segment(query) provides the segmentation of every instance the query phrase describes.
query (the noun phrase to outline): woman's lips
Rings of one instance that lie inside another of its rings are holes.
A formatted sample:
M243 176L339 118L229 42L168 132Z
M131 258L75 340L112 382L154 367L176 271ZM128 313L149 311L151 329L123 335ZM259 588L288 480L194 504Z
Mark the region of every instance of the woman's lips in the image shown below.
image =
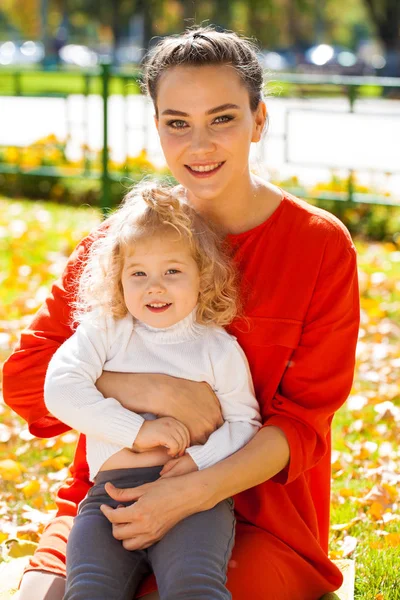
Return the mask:
M192 169L189 165L184 165L188 172L193 176L197 178L207 178L211 177L220 171L223 166L224 166L225 162L222 162L219 166L214 169L210 171L196 171Z
M172 303L169 303L164 306L160 307L150 306L152 305L146 305L146 306L151 312L155 313L159 313L164 312L170 307Z

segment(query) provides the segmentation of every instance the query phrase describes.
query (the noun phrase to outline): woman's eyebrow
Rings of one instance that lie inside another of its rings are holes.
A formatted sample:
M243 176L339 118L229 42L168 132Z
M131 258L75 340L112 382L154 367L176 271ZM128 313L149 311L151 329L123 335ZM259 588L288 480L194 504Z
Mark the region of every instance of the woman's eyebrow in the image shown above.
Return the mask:
M226 103L218 106L207 111L205 114L208 115L214 114L225 110L240 109L238 105L230 103ZM166 109L160 114L165 115L169 115L187 117L191 115L182 111L171 109Z

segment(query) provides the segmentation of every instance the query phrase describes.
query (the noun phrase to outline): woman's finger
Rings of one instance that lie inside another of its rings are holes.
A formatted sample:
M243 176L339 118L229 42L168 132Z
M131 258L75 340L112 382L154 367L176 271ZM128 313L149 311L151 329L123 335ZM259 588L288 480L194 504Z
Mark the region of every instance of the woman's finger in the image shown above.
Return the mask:
M125 549L131 551L138 550L142 550L147 548L151 546L160 539L148 540L150 539L140 535L134 537L123 540L122 544Z
M112 529L113 537L118 540L122 541L123 540L134 538L139 534L142 534L140 524L134 523L122 523L120 524L116 523L112 523Z
M106 518L113 524L122 524L124 525L129 523L132 519L126 513L128 507L125 507L114 509L106 505L100 505L100 509Z
M160 473L160 476L162 476L169 472L170 470L174 468L178 459L170 459L163 467L163 468Z
M125 489L115 487L112 483L108 482L105 485L105 490L110 497L119 502L125 502L138 499L143 495L151 484L146 484L133 488L123 488Z

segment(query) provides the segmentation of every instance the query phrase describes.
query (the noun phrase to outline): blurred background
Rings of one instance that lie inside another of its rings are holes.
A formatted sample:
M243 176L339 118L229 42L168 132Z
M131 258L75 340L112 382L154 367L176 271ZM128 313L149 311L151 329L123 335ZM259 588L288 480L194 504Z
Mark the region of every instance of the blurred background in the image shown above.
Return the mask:
M93 66L106 59L116 65L139 63L144 50L153 42L153 38L179 32L188 24L207 21L221 27L235 30L257 38L262 49L264 66L273 70L317 73L400 75L399 44L400 11L398 0L204 0L200 2L192 0L61 0L3 0L0 9L0 65L41 63L51 68L58 64L76 65L82 67Z

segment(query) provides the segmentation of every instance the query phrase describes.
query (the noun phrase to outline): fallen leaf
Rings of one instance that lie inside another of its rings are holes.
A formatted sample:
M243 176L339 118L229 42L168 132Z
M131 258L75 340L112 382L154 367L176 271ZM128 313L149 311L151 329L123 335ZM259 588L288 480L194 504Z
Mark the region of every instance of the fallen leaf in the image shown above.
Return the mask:
M8 556L12 558L18 558L34 554L38 544L34 542L30 541L16 539L12 539L7 542Z
M7 459L0 461L0 476L3 480L8 481L15 481L19 480L21 476L23 471L25 470L21 464L11 459Z
M352 536L346 536L343 541L342 550L342 557L344 558L350 556L354 551L356 547L358 542L357 538L356 538Z
M376 520L381 520L383 515L384 509L384 508L381 503L377 502L373 502L369 508L367 512L367 514Z

